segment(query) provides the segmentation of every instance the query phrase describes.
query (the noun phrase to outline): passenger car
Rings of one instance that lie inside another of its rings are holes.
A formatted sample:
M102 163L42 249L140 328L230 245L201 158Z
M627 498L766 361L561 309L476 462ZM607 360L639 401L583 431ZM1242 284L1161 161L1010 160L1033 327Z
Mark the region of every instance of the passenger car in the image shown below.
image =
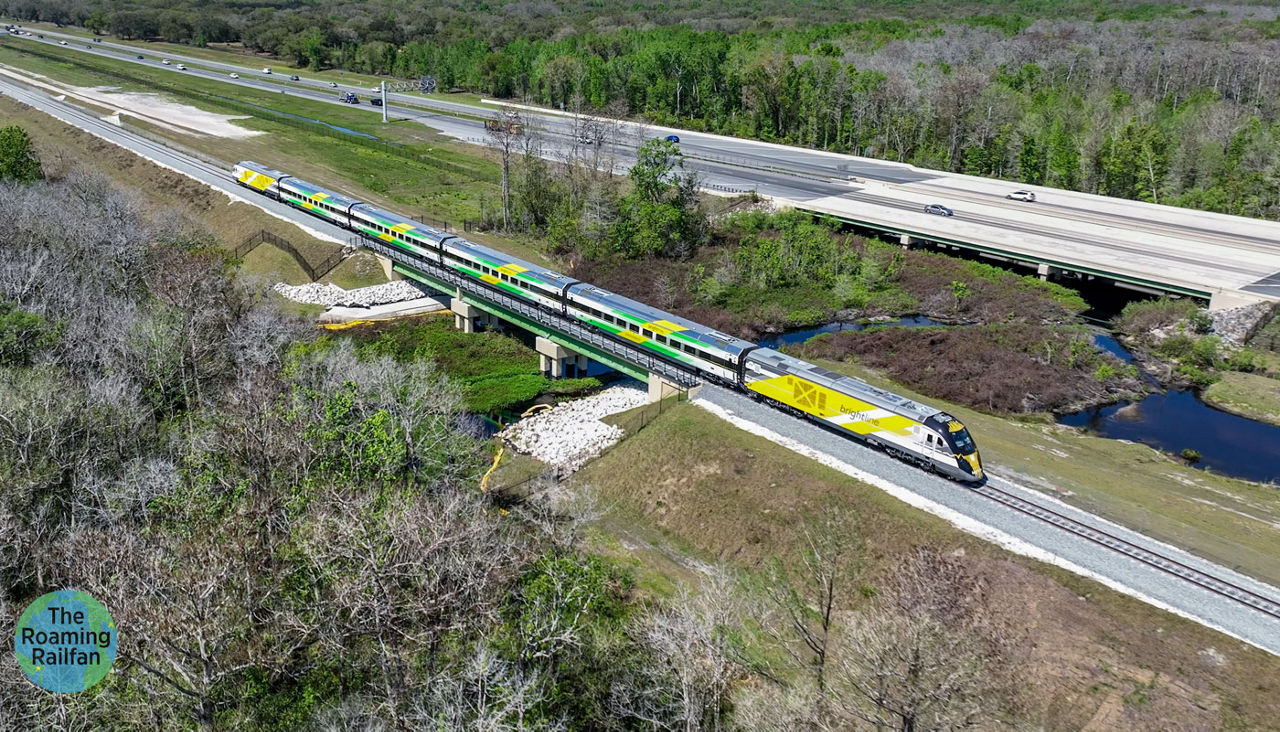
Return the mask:
M1036 195L1032 192L1024 190L1018 190L1006 195L1006 199L1016 200L1026 202L1036 202Z
M977 448L964 425L951 415L911 399L722 332L493 249L249 161L235 165L233 174L240 185L367 237L368 247L400 255L425 277L461 282L488 291L496 302L518 301L516 307L534 306L549 318L571 319L595 331L600 337L621 343L700 378L717 383L850 438L873 445L898 458L961 481L978 482L985 480Z
M945 216L953 216L954 212L949 208L941 204L929 204L924 207L924 212L930 214Z
M676 143L680 143L680 139L677 135L669 135L664 138L665 141Z
M233 72L229 74L230 78L235 79L239 79L240 77L238 73Z
M291 81L299 81L301 78L297 75L292 75L289 77Z

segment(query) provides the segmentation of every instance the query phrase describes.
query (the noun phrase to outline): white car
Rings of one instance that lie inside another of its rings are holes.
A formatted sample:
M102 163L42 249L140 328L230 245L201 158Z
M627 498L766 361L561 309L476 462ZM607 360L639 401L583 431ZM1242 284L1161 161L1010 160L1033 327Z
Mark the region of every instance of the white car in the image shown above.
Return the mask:
M166 59L162 60L162 62L163 65L171 65L171 64L170 60Z
M238 79L240 78L238 74L238 73L234 72L230 73L230 78L234 79Z
M59 41L59 45L66 46L69 44L65 41Z
M1024 190L1018 190L1006 195L1006 199L1015 200L1026 202L1035 202L1036 198L1035 194L1032 192Z
M272 74L272 70L269 68L264 67L261 72L268 75Z
M179 70L187 70L187 66L186 68L185 65L180 63L175 67Z

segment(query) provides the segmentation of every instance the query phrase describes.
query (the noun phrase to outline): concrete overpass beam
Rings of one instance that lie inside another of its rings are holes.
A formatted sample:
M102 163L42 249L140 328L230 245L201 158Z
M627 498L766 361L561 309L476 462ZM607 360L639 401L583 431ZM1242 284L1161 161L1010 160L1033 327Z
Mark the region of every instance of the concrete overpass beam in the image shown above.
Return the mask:
M477 321L485 315L482 311L458 298L453 298L450 303L450 309L455 315L455 328L462 330L465 333L474 333Z

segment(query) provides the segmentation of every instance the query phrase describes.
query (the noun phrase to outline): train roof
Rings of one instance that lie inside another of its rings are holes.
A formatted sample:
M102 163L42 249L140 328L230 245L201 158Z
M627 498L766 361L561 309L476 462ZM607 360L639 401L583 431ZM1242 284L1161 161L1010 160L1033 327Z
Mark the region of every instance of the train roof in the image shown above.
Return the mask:
M241 161L236 165L266 175L277 180L288 175L283 172L257 163L252 161Z
M794 374L813 382L922 423L929 417L938 414L940 410L869 384L861 380L825 369L798 358L767 348L760 348L747 355L748 362L758 362L775 371Z
M520 268L522 274L531 276L559 289L569 282L576 282L576 279L545 267L506 254L457 236L449 239L445 246L456 249L472 258L485 263L495 269L511 265Z
M382 223L389 228L398 228L403 231L411 231L416 234L426 236L437 242L452 235L446 232L409 218L396 214L366 203L360 203L357 208L353 209L353 213L359 213Z
M693 338L713 348L718 349L737 356L747 349L754 348L756 344L715 330L708 327L590 284L582 283L572 287L570 292L589 297L594 301L612 309L616 312L647 323L660 323L664 321L678 325L682 328L681 335Z

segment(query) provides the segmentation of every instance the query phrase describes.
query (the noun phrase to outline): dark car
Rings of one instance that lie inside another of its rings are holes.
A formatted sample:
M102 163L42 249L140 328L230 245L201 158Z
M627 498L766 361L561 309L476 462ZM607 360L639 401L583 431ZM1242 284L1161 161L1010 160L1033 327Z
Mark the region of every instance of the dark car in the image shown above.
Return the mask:
M681 141L677 135L669 135L664 138L665 142L666 141L674 143L678 143Z
M954 212L949 208L940 204L929 204L924 207L924 211L929 214L945 216L953 216Z
M376 106L383 106L383 100L379 97L373 97L370 101L371 105Z
M145 58L141 55L136 55L135 59L142 60Z
M300 77L296 75L292 75L289 77L291 81L300 81Z

